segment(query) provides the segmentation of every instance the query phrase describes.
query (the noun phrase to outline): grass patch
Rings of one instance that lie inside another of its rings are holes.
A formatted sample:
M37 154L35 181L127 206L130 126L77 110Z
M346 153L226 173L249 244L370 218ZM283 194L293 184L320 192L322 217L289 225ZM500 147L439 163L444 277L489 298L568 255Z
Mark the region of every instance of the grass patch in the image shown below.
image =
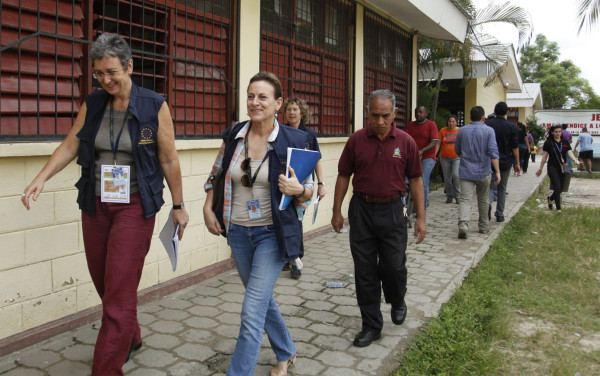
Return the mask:
M578 207L563 209L562 215L544 208L545 193L532 196L495 241L487 254L470 274L448 303L443 306L437 318L433 320L418 334L401 359L397 376L412 375L558 375L573 376L577 371L584 375L600 375L600 243L597 238L600 228L600 209Z

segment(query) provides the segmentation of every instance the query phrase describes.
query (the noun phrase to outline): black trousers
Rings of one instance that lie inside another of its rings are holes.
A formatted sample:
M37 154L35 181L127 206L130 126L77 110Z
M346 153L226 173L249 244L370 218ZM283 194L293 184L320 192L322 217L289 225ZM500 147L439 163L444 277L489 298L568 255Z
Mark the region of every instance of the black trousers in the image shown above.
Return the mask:
M554 201L556 206L556 210L561 210L561 194L563 190L564 181L566 176L562 173L560 166L556 166L548 164L547 167L547 172L550 179L551 185L551 189L553 189L553 193L549 198Z
M404 215L404 205L401 199L390 203L369 203L354 195L350 203L348 216L350 224L350 245L355 267L355 279L357 300L361 312L362 324L362 329L373 329L381 332L383 325L383 319L380 308L381 298L381 288L383 288L386 303L390 303L394 306L399 306L403 300L406 293L407 274L406 263L407 229L407 221Z

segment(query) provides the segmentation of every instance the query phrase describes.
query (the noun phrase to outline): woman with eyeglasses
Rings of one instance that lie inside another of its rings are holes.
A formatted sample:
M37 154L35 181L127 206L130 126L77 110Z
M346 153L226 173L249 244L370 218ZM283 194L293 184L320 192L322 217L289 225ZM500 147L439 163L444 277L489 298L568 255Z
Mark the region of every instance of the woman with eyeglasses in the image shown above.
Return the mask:
M277 360L277 366L271 370L271 376L287 375L287 368L296 360L296 348L286 325L274 299L273 290L284 263L298 258L302 237L300 220L303 214L300 203L307 201L313 194L312 181L298 182L291 167L289 179L285 176L288 147L305 149L307 142L308 133L289 127L279 126L276 116L283 103L281 83L273 73L261 72L251 78L247 91L247 109L250 120L230 126L223 134L223 143L206 185L207 196L204 208L204 220L209 231L216 235L222 234L226 236L238 272L246 290L241 312L241 325L235 349L227 372L228 376L253 375L257 364L264 332L266 332ZM212 184L218 170L225 174L223 203L218 203L223 209L221 219L212 210L214 191ZM278 209L282 194L294 196L294 203L283 210Z
M130 47L123 38L115 34L103 33L92 45L90 56L93 63L93 75L103 88L87 96L69 133L34 180L27 186L22 196L22 204L30 210L30 197L37 202L45 182L63 169L76 157L81 169L81 177L76 185L79 191L77 201L82 212L82 229L86 257L92 280L102 302L102 321L95 347L92 369L92 376L123 375L122 367L132 352L142 346L141 332L137 317L137 291L146 255L149 250L155 222L155 215L163 205L163 178L167 179L173 204L172 219L179 227L180 240L189 219L183 203L182 180L179 161L174 142L174 127L165 98L150 90L141 88L132 82L133 62Z

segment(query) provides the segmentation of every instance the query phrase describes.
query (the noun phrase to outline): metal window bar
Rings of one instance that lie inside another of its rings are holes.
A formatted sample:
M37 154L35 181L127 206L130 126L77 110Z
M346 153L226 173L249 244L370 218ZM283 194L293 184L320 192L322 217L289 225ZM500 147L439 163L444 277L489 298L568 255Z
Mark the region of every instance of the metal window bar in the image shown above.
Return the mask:
M99 0L88 3L80 0L3 0L0 6L0 140L34 140L62 138L71 128L81 102L86 94L100 87L96 81L82 74L87 71L89 46L98 34L105 31L121 33L129 42L134 56L134 83L156 91L167 98L174 120L177 137L218 137L226 126L231 122L235 91L232 81L233 63L232 16L234 0L199 1L195 0L147 1ZM175 33L181 29L190 36L177 46ZM186 68L193 74L191 83L186 81ZM91 20L83 16L89 5ZM177 100L177 93L182 97L189 101ZM88 21L91 25L88 30L84 28Z
M353 2L345 0L262 0L261 5L261 70L267 70L277 75L281 81L284 91L284 97L297 96L307 101L312 113L311 121L307 126L312 128L320 135L338 135L350 133L351 115L350 111L352 99L351 86L351 69L350 44L354 38L353 29L355 9ZM285 122L284 114L279 114L279 122Z
M396 104L398 111L395 121L397 125L405 126L410 118L410 91L412 40L412 35L397 25L366 8L364 16L365 34L364 41L365 83L365 104L372 91L379 89L390 89L396 96Z

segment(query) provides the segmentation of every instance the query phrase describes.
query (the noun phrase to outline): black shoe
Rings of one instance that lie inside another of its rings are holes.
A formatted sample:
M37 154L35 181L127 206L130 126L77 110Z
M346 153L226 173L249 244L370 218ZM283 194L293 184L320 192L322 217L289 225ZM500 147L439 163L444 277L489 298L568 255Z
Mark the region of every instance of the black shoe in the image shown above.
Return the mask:
M138 350L142 347L142 342L141 339L139 343L135 345L131 345L126 358L125 363L126 363L129 361L131 353Z
M445 202L446 203L452 203L452 197L450 196L448 196Z
M466 230L462 229L459 229L458 236L459 239L467 239L467 234Z
M496 221L499 222L504 222L505 219L504 216L496 216Z
M456 197L455 200L456 204L459 204L460 200L460 198Z
M406 318L407 314L407 307L405 301L403 300L400 306L396 307L392 306L391 313L392 322L396 325L402 325L404 322Z
M289 271L291 270L290 265L290 264L291 263L287 262L283 265L282 270L283 271Z
M490 203L488 206L488 220L491 221L491 215L492 207Z
M371 329L365 329L358 333L353 341L353 345L357 347L365 347L369 346L372 342L381 338L381 332Z
M299 279L301 276L301 271L296 265L292 265L290 273L291 278L295 279Z
M548 203L548 207L551 211L553 208L553 202L550 197L549 195L547 198Z

